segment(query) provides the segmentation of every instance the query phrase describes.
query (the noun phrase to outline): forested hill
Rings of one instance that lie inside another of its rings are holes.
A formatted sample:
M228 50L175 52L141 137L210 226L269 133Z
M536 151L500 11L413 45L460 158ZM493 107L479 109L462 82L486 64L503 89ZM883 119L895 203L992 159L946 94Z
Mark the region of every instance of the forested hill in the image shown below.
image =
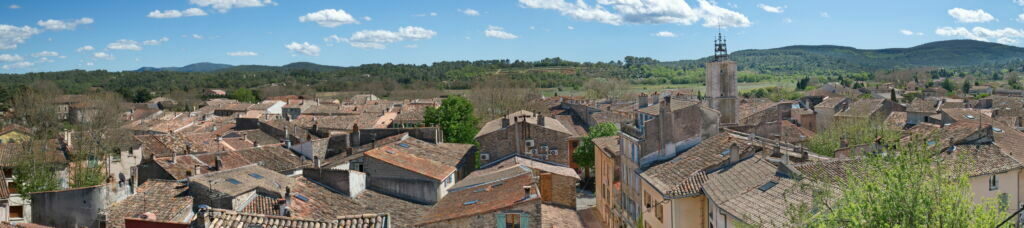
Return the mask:
M764 73L814 72L824 69L850 71L872 71L896 68L929 67L953 67L972 66L986 64L999 64L1024 59L1024 48L994 43L971 40L949 40L923 44L915 47L868 50L849 47L829 45L802 45L760 50L756 49L738 51L730 54L730 58L738 62L739 66L742 70L752 70ZM704 59L662 62L666 65L685 66L698 66L710 59Z

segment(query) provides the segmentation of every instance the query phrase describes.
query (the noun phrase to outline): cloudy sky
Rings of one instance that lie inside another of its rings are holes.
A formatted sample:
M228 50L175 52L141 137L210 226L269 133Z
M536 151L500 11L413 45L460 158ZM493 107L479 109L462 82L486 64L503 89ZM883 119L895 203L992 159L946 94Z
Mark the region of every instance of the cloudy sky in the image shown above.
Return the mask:
M277 65L301 61L343 66L386 62L420 64L448 60L511 59L535 60L555 56L578 61L601 61L618 60L627 55L652 57L663 60L693 59L712 54L712 37L721 29L729 37L730 50L771 48L800 44L831 44L873 49L911 46L933 41L953 39L974 39L1020 46L1024 40L1024 0L959 1L955 0L871 0L849 1L782 0L432 0L162 0L158 1L114 0L90 1L0 0L0 73L13 73L83 69L131 70L144 66L180 66L198 62Z

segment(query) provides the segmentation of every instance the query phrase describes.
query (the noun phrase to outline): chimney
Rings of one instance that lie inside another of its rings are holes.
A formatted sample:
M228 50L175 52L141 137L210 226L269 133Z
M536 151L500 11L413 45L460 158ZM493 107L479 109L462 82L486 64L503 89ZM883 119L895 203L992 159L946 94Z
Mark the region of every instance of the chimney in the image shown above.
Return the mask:
M314 160L315 168L321 168L321 160L318 156L314 156Z
M528 185L524 186L523 187L524 191L525 195L524 194L524 199L526 199L530 198L531 194L530 193L532 186Z
M177 151L175 150L174 149L172 156L171 164L175 164L176 162L177 155Z
M214 170L218 170L218 171L223 169L224 168L222 158L220 156L216 156L215 159L215 165Z
M895 88L891 88L891 92L890 97L892 101L898 103L896 92L896 89Z
M644 108L648 106L649 105L648 96L647 94L643 93L641 93L638 98L638 99L637 103L639 107L637 108Z
M289 217L290 215L290 211L289 207L291 203L291 198L290 187L285 187L284 200L284 201L280 207L280 215L282 216Z
M502 117L501 122L502 120L501 125L502 123L501 127L503 128L507 128L510 124L510 120L507 117L506 115L506 117Z
M545 117L543 115L539 115L539 113L536 118L537 118L537 124L540 126L544 126L545 124Z
M201 173L201 166L199 165L194 165L193 175L200 175Z
M741 154L741 152L737 144L734 143L730 145L729 162L730 164L734 164L738 163L741 157L740 152Z

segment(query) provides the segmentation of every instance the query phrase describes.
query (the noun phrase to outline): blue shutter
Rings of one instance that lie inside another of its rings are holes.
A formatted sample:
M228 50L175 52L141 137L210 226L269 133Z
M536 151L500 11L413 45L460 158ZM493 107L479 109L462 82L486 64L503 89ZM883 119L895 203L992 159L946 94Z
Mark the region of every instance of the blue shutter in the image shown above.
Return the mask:
M520 219L521 227L527 228L530 227L529 224L529 214L525 213L521 213L523 214L520 214Z
M499 228L505 228L505 214L503 213L497 213L496 216L497 220L496 227Z

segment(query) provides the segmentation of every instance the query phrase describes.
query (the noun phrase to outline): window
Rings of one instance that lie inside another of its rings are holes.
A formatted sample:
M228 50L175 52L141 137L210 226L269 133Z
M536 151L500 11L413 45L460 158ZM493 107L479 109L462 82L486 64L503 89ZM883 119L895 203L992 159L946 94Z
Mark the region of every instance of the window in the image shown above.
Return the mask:
M989 183L989 191L998 190L998 182L997 175L993 174L990 178Z
M520 214L510 213L509 214L505 214L505 227L508 228L520 228L524 227L521 223Z
M8 193L11 194L17 194L18 192L17 184L15 182L11 181L12 182L7 182Z
M9 218L14 219L19 219L23 217L23 206L10 206L9 209Z
M450 175L444 180L444 184L447 185L453 184L452 183L453 177L454 176Z
M9 178L13 178L13 169L11 168L5 168L4 170L3 168L3 173L4 177Z

